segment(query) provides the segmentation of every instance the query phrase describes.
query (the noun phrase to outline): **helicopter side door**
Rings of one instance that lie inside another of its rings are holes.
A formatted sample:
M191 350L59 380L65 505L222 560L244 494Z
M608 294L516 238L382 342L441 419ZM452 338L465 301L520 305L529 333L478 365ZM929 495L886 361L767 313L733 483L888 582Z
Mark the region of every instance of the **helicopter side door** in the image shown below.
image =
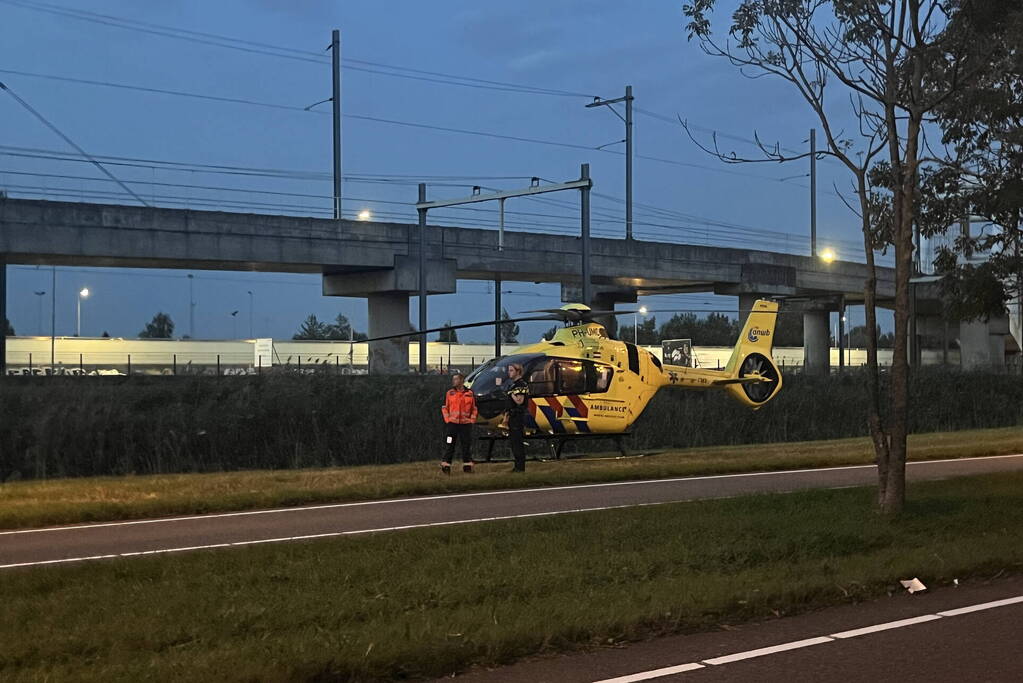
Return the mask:
M525 372L530 388L529 412L538 429L553 434L604 432L610 426L612 431L622 431L621 423L624 418L625 408L619 401L608 401L605 396L611 387L615 372L611 366L584 359L571 359L551 357L542 357L531 362ZM594 431L590 403L598 399L602 418L606 415L611 418L598 420L600 427Z

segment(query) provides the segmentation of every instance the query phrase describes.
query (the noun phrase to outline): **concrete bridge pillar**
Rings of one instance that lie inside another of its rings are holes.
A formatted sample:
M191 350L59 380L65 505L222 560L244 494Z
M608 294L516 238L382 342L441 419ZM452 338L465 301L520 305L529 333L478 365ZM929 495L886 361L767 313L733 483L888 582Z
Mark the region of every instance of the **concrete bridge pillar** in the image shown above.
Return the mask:
M830 370L830 338L829 311L811 310L804 312L804 372L808 374L821 375L827 375Z
M1005 371L1005 336L1008 332L1008 318L993 319L986 321L962 321L959 326L959 336L961 367L965 369L983 369L999 371Z
M388 292L368 295L368 334L370 338L402 333L410 331L409 316L409 295L403 292ZM409 371L409 337L369 342L369 374L403 374Z

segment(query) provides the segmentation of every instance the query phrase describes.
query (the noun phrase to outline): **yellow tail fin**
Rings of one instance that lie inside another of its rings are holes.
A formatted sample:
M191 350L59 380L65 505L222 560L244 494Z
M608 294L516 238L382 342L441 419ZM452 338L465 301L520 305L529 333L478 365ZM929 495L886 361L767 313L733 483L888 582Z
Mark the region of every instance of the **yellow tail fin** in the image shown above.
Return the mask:
M725 373L734 380L740 380L759 377L760 381L737 381L724 387L734 398L751 407L758 408L775 396L780 389L782 383L781 374L774 362L772 356L776 322L779 306L777 302L757 299L748 315L747 319L725 369Z

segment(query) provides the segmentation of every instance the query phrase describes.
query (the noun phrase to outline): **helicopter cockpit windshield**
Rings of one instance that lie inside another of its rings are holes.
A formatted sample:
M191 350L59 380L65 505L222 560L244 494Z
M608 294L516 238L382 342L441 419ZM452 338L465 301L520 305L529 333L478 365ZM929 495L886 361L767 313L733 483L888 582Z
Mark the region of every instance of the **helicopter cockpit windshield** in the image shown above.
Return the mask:
M544 356L541 354L515 354L492 360L476 369L467 377L466 381L477 396L484 396L492 393L508 381L508 367L513 364L520 364L525 368L533 361Z

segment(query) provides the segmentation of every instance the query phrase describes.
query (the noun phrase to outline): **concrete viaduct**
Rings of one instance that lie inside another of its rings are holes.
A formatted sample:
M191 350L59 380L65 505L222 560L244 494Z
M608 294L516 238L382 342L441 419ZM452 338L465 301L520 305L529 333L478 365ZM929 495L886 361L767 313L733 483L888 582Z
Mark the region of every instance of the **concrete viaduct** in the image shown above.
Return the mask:
M409 297L418 292L418 226L405 224L5 198L0 200L0 259L12 264L234 270L322 274L324 296L367 297L370 337L409 331ZM611 309L616 302L635 302L637 296L667 293L706 292L738 296L740 310L747 310L757 296L785 296L788 308L803 311L806 369L825 372L829 362L829 312L837 309L842 296L847 304L861 303L866 269L862 264L839 261L828 263L808 257L754 250L610 239L591 240L593 307ZM580 241L577 237L507 231L503 250L498 249L496 230L427 225L427 289L430 294L455 293L457 279L466 279L562 283L562 300L575 302L580 295ZM1000 329L974 325L959 335L963 356L976 365L992 365L992 350L1004 342ZM402 341L375 342L371 349L371 370L377 373L406 371L407 354ZM879 304L889 306L894 294L894 270L879 267ZM917 312L933 319L933 312L921 309Z

